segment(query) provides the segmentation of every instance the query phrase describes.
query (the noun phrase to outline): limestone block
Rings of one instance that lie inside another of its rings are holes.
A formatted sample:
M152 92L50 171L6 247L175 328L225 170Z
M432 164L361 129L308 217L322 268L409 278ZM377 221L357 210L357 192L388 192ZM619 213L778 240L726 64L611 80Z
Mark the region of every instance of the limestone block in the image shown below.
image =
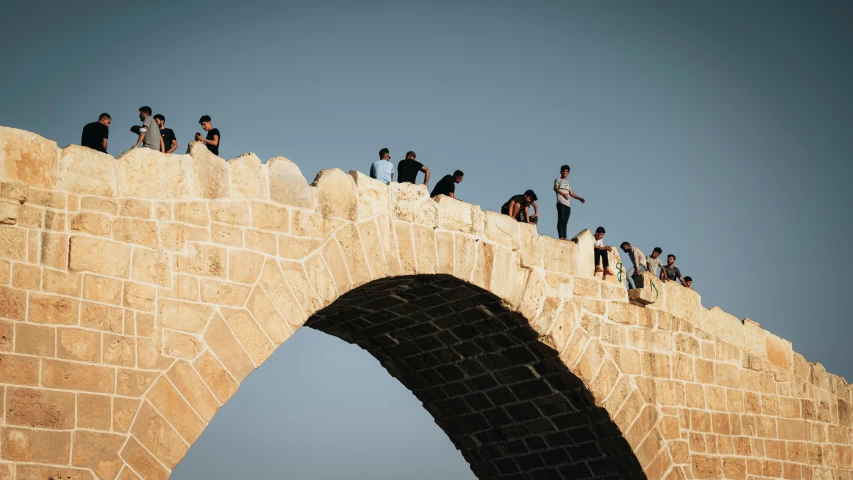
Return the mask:
M495 250L494 262L490 284L491 291L509 305L515 306L519 304L530 270L520 267L518 259L515 253L505 248L496 247Z
M421 186L408 183L391 183L390 186L392 199L391 204L394 217L398 220L429 226L434 228L438 226L438 204L429 197L429 193Z
M245 247L249 249L270 255L276 255L278 251L276 236L271 233L258 231L251 229L247 229L244 233Z
M188 242L204 242L208 241L208 230L204 228L192 227L179 223L163 223L160 229L160 239L162 247L169 250L183 250L185 246Z
M203 227L207 227L210 222L208 215L208 208L206 202L176 202L173 207L173 220L180 222Z
M235 227L214 223L210 227L211 242L222 245L236 247L242 247L243 233L239 227Z
M334 282L338 292L348 292L352 287L352 282L350 278L348 268L339 244L335 238L326 242L321 251L324 261Z
M472 278L472 283L486 290L490 289L493 270L495 263L496 245L482 241L477 241L475 245L475 257L474 268Z
M317 193L316 189L308 185L298 166L285 157L276 157L269 160L266 165L269 172L269 183L270 199L281 204L307 209L313 209L316 203Z
M21 205L17 202L11 201L0 201L0 224L7 225L15 225L18 220L18 213Z
M246 226L249 225L250 216L248 204L242 201L217 201L209 203L210 217L213 221L234 225Z
M387 268L388 275L398 275L401 271L400 260L395 233L390 215L380 215L376 220L379 231L379 235L382 245L385 261Z
M60 170L59 174L60 186L63 190L79 194L86 194L104 197L113 197L117 195L118 170L115 159L111 155L93 150L89 148L75 145L70 145L61 150L60 157Z
M193 303L170 300L158 300L158 320L160 326L188 333L198 334L203 332L213 312L211 307Z
M136 419L131 428L131 434L169 469L173 469L184 455L188 447L179 434L159 413L153 409L149 403L143 402Z
M239 382L249 374L255 367L252 361L244 349L239 342L234 336L221 316L217 314L213 318L204 335L204 339L209 348L214 352L235 379Z
M327 169L319 172L312 185L318 190L318 212L325 217L335 218L353 221L358 219L358 200L357 189L354 179L339 169Z
M519 223L520 237L521 242L519 250L521 265L528 268L541 268L543 265L543 247L540 236L536 228L536 225Z
M435 236L433 228L419 225L412 225L412 237L414 241L414 254L417 267L418 274L431 274L436 273L437 265Z
M4 225L0 225L0 258L4 258L13 260L26 261L27 247L27 229L20 228Z
M40 290L41 282L41 269L35 266L19 263L15 263L12 272L12 286L16 288L27 290Z
M83 236L72 236L70 241L69 268L74 271L89 271L115 277L127 278L130 268L131 247L125 244Z
M34 357L6 354L0 354L0 378L3 378L5 383L9 384L26 385L30 385L34 386L39 385L39 359Z
M131 367L136 365L136 343L134 337L105 333L103 336L103 347L102 358L104 363L112 365Z
M70 272L57 271L44 268L42 286L43 290L50 293L72 296L80 296L81 275L76 273Z
M594 273L594 250L593 245L595 240L591 232L587 228L572 238L572 242L576 243L578 252L577 261L577 275L585 277L591 277ZM615 268L615 263L610 266Z
M0 431L0 442L3 446L3 459L19 462L57 464L67 464L70 453L71 431L61 431L37 430L20 427L3 427Z
M14 323L10 321L0 320L0 351L5 352L9 352L13 350L14 332Z
M100 478L115 478L124 464L117 454L125 442L125 436L99 432L77 431L73 435L73 445L71 462L73 466L90 468Z
M319 300L319 309L331 304L338 295L335 281L332 276L327 267L323 257L320 253L316 253L304 260L304 269L307 276L308 280L313 286Z
M262 255L250 251L236 250L230 250L228 254L229 256L229 273L228 277L232 280L237 282L251 284L256 281L260 273L264 259Z
M45 359L42 363L41 374L42 384L48 388L78 390L97 393L113 393L115 389L115 369L106 366L92 365L56 360Z
M119 454L125 462L146 479L161 480L168 480L170 472L166 469L131 436Z
M282 276L292 291L294 296L305 314L309 316L321 308L321 302L314 293L311 283L302 265L296 262L282 261L280 263ZM292 324L292 318L287 318Z
M454 246L455 250L454 255L454 260L453 273L456 277L466 281L471 281L475 266L475 256L476 240L470 236L461 234L454 234Z
M484 211L485 223L485 236L491 241L514 250L519 249L520 241L519 222L509 216L494 212Z
M150 402L171 424L188 444L192 444L201 434L205 426L204 422L199 418L188 403L182 397L166 377L162 377L155 382L146 397Z
M372 273L372 278L383 278L389 273L385 262L385 258L381 236L375 219L371 219L358 224L358 234L361 239L367 259L368 264Z
M156 380L160 376L160 372L143 371L130 369L118 369L117 384L117 393L120 395L135 397L141 396ZM151 368L152 364L143 364L141 361L139 367L146 368ZM125 431L124 419L122 419L121 431ZM142 345L140 342L140 354L142 351ZM118 397L113 401L118 404Z
M266 335L247 310L237 309L223 309L223 317L233 333L250 357L256 366L259 366L274 352L275 346Z
M224 278L228 275L226 269L227 263L227 250L222 248L209 245L195 244L190 244L187 249L187 257L175 257L173 262L176 269L180 272L194 275Z
M123 282L113 278L87 274L84 279L83 290L83 299L116 305L120 305L121 301Z
M40 356L45 357L55 357L55 328L47 326L34 325L27 323L17 323L14 330L15 348L16 353Z
M701 327L703 319L703 314L701 304L701 298L694 290L686 288L675 282L670 281L663 283L666 310L671 314L676 317L689 322L696 326Z
M53 430L68 430L74 428L75 413L74 404L74 394L66 392L57 392L25 388L9 387L6 391L6 424L40 428L47 428Z
M792 343L775 335L765 331L765 342L766 356L767 360L776 366L790 372L793 372L793 354Z
M306 212L301 210L293 210L291 217L291 234L298 236L322 239L328 238L331 234L345 223L343 220L331 219L318 214Z
M151 218L152 204L150 201L137 199L121 199L119 202L119 215L126 217L133 217L145 219Z
M351 170L349 174L353 179L357 185L358 207L358 218L363 219L371 217L375 215L390 212L390 200L391 196L389 186L378 180L374 179L355 170Z
M107 395L85 394L77 394L77 427L98 430L110 430L112 419L111 420L112 398Z
M112 221L108 216L101 214L89 212L81 212L71 217L71 230L87 233L98 236L110 236L112 225Z
M231 189L230 187L231 198L267 199L267 168L254 153L246 153L234 159L229 160L227 164L230 169L230 173Z
M200 142L190 142L187 152L191 159L190 163L191 167L190 198L228 198L230 189L230 170L224 160L210 152L206 145Z
M66 201L65 194L60 191L45 189L29 186L27 194L27 201L29 204L62 210L66 208Z
M6 181L14 181L45 188L52 188L58 185L59 169L59 150L56 143L33 133L17 129L0 126L0 175Z
M58 328L57 355L60 359L76 360L88 362L96 362L100 361L101 355L101 334L93 331L76 328Z
M260 282L264 290L269 296L270 300L274 303L281 316L291 325L300 325L304 323L307 317L306 317L295 296L277 263L273 259L268 259L263 268Z
M28 192L28 188L27 184L15 181L1 181L0 184L0 198L10 200L22 204L27 201Z
M154 199L179 199L190 198L190 189L192 170L191 163L193 159L188 155L176 155L172 154L167 156L148 148L133 148L120 155L117 159L119 175L119 186L121 196Z
M518 312L525 316L537 332L542 336L550 325L538 325L536 322L540 307L548 293L547 283L544 278L541 272L533 269L529 275L518 305Z
M455 251L454 242L454 234L450 232L438 231L435 235L435 246L437 254L437 273L452 275L454 272L454 255Z
M133 254L132 271L131 278L138 282L154 284L164 287L168 287L171 285L170 262L169 256L164 250L154 250L139 248L135 248Z
M567 275L577 275L578 248L576 243L550 237L540 236L539 240L542 245L542 249L543 265L546 270L556 273L563 273Z
M57 269L65 270L69 260L68 251L69 244L67 235L42 232L40 240L40 248L38 248L38 254L41 264L50 267ZM28 247L30 263L35 263L36 257L35 255L38 236L37 232L30 232L29 244Z
M219 407L219 403L213 395L207 388L202 379L187 361L178 361L170 369L167 374L170 380L204 422L209 422L213 417Z
M289 213L286 208L271 204L260 202L251 202L252 218L251 225L256 228L260 229L277 231L287 233L289 229Z
M250 286L204 278L200 280L200 290L202 302L219 305L236 306L243 306L250 292Z
M653 290L646 288L640 288L628 290L628 297L631 302L636 303L643 305L648 305L654 303L656 299L655 295Z
M247 303L247 307L255 320L263 329L276 346L281 345L292 333L291 329L276 309L271 300L260 286L256 286L251 294Z
M741 349L745 348L745 327L738 318L724 311L717 306L709 310L702 308L701 311L703 315L702 324L703 330ZM672 290L678 287L668 285ZM682 287L683 290L690 290Z
M123 332L123 312L121 308L87 302L82 302L80 313L80 326L91 328L117 333Z
M485 227L485 216L480 206L466 203L451 197L440 195L434 199L438 206L439 224L442 229L449 230L476 235L483 235Z
M226 371L225 367L210 354L206 352L193 361L193 366L196 371L221 404L224 404L237 390L238 386L238 382Z
M79 300L49 295L31 293L29 297L28 308L28 321L33 323L71 325L77 323Z

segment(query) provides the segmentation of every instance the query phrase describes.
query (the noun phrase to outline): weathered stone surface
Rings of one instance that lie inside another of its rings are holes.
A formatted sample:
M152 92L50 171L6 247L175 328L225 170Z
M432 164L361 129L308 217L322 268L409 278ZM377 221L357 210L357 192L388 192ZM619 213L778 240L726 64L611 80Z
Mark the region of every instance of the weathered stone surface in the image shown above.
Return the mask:
M60 187L69 192L107 197L114 197L118 191L118 170L115 159L111 156L85 147L74 145L69 145L60 152L60 169L59 173Z
M4 181L9 182L15 181L44 188L51 188L57 186L59 174L59 150L55 142L26 131L0 126L0 172Z
M717 308L705 309L697 292L644 275L644 287L628 293L618 276L593 275L592 234L586 229L568 242L540 236L534 227L447 197L430 198L422 185L383 184L357 172L323 171L310 187L294 163L279 157L265 166L251 153L225 163L199 144L190 146L191 155L167 155L136 148L116 160L77 146L58 151L52 143L28 134L18 137L35 145L0 152L0 407L0 480L7 471L19 478L165 478L250 371L259 366L303 324L362 346L418 397L482 479L527 474L543 478L574 476L665 479L710 478L847 478L853 468L853 386L793 351L791 343ZM614 271L626 273L617 250L608 254ZM0 130L0 143L8 141L9 130Z
M276 157L268 161L266 165L269 171L269 183L270 199L282 204L307 209L314 209L317 193L315 189L308 185L298 166L285 157Z

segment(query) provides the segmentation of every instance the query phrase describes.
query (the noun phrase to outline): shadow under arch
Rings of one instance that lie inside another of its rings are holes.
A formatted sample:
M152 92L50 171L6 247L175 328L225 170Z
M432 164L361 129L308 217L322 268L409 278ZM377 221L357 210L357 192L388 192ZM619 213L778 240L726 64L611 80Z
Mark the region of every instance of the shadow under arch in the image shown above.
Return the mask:
M605 409L597 406L584 383L561 362L556 351L540 342L524 316L504 308L498 296L447 274L393 277L375 280L349 291L309 318L305 325L361 347L379 360L386 370L414 393L481 479L508 478L564 479L593 478L646 479L633 450Z

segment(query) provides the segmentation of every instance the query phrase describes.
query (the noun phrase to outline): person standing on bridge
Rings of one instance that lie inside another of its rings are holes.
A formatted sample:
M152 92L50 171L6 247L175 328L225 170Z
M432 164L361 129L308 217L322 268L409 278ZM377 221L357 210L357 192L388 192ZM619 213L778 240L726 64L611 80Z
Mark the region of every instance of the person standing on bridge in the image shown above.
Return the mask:
M667 265L663 269L663 274L661 278L664 281L672 281L679 280L683 286L687 286L685 280L680 271L675 265L676 256L670 253L667 257Z
M570 173L570 167L564 164L561 168L561 176L555 180L554 187L554 191L556 192L558 219L557 227L558 231L558 236L560 240L569 240L567 237L567 225L571 213L570 198L574 198L578 200L584 205L585 199L575 194L572 190L567 179Z
M209 151L215 155L219 156L220 136L220 131L216 128L212 127L210 115L204 115L200 118L199 122L203 130L207 132L206 137L202 137L200 133L195 133L195 140L205 143Z
M455 199L455 185L459 183L463 180L464 173L460 170L456 170L452 175L445 175L436 185L432 191L430 196L435 197L439 195L444 195Z
M81 137L81 145L105 153L107 152L108 139L109 133L109 128L111 121L111 116L107 113L102 113L97 122L92 122L84 126Z
M428 188L428 184L430 176L430 170L421 163L416 160L416 154L413 150L406 153L406 158L400 161L397 168L398 174L398 181L401 183L416 183L416 178L419 171L424 172L424 180L423 184Z
M632 277L635 275L641 275L641 272L648 271L646 258L639 248L631 246L629 242L625 241L620 246L621 250L626 253L627 253L633 265L633 274L627 275L628 288L631 289L637 288L634 282Z
M176 137L172 129L165 127L165 117L161 114L154 115L154 119L160 130L160 134L162 139L165 152L163 153L173 153L177 148L177 142Z
M393 180L394 174L394 167L390 160L390 151L386 148L382 148L379 152L379 159L372 164L370 170L370 177L379 180L383 183L388 184Z
M162 140L158 126L152 116L152 109L147 106L139 107L139 118L143 123L141 127L137 130L131 129L134 133L138 133L139 136L135 147L141 146L162 152L163 154L164 150Z

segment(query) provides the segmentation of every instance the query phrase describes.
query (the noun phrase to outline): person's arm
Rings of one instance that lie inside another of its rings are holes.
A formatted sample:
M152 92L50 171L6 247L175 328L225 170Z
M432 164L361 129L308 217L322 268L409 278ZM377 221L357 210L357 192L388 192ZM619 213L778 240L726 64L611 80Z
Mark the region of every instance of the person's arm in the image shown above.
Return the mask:
M447 195L451 198L454 198L455 200L455 193L453 192L449 192Z
M169 150L164 153L170 153L174 152L177 148L177 143L176 139L173 138L171 141L171 146Z
M158 135L159 139L159 149L161 153L165 153L165 145L163 140L162 135Z
M107 150L108 142L108 138L104 138L102 139L102 143L105 153Z
M534 215L532 216L538 217L538 206L535 201L530 204L534 207Z
M524 215L524 221L527 223L532 223L530 222L529 209L529 203L528 205L524 207L523 211Z
M508 215L512 218L516 218L518 214L520 208L520 204L511 199L508 210Z
M135 147L139 147L139 145L143 142L146 132L140 132L138 139L138 140L136 143Z
M583 204L585 203L585 199L584 198L577 195L570 189L569 191L569 195L574 198L578 200Z
M214 135L214 136L213 140L205 143L219 147L219 140L220 139L219 135Z
M676 269L676 277L682 286L686 286L686 284L681 274L679 269Z
M425 175L423 184L427 186L430 178L430 170L425 166L421 166L421 171L424 172L424 176Z

